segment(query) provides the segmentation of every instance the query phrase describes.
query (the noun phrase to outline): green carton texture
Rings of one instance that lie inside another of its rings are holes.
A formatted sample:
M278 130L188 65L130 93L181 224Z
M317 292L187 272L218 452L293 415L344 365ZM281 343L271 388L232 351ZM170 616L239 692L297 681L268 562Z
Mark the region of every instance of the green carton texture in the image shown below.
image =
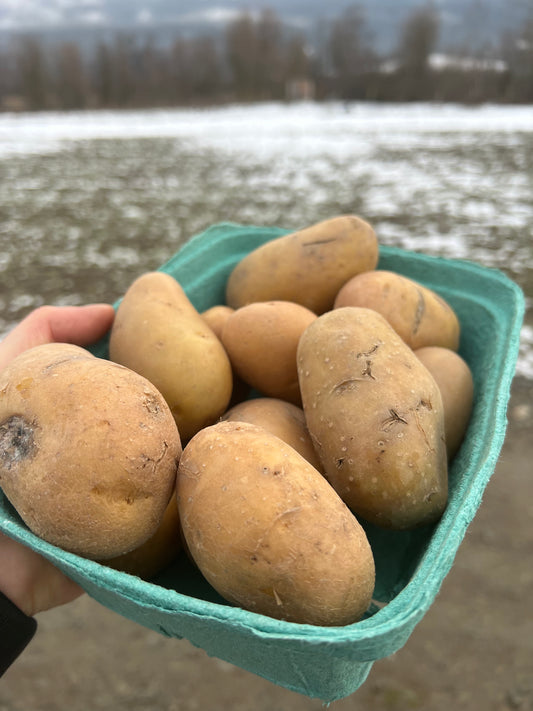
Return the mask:
M396 271L436 291L454 308L461 322L460 353L470 366L474 377L474 404L470 425L461 449L450 466L449 503L439 523L412 531L383 531L362 521L374 552L377 573L374 601L361 622L342 627L324 627L284 622L229 605L216 594L184 556L151 583L64 551L43 541L30 532L0 493L0 530L43 554L85 589L99 603L134 621L165 636L186 639L208 653L301 694L328 702L351 695L365 680L374 662L399 650L434 601L479 505L503 444L507 422L506 413L517 357L525 302L518 286L501 272L464 261L447 259L381 246L378 268ZM254 248L288 231L280 228L247 226L227 223L215 225L188 241L160 270L176 277L199 312L224 301L226 281L235 264ZM96 356L107 357L107 342L103 340L92 349Z

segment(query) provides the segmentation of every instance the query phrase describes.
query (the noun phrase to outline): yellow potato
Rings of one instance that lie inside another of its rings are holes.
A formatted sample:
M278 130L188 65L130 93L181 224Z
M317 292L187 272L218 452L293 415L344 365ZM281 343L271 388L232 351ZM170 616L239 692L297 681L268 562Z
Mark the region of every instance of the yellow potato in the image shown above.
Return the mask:
M224 305L216 305L201 313L201 315L211 329L220 340L223 328L228 318L233 314L235 310L228 306Z
M225 305L216 305L201 313L202 317L213 331L219 340L221 340L222 332L227 319L233 314L235 310ZM251 390L250 386L241 379L232 367L232 376L233 384L232 395L230 401L229 406L245 401L249 395Z
M410 349L380 314L369 309L345 306L324 314L308 327L302 336L298 350L298 365L303 404L307 425L328 479L343 499L357 515L382 527L404 529L435 521L440 517L447 503L447 461L444 437L444 417L442 400L437 384Z
M294 622L319 625L345 625L359 620L366 610L372 597L375 576L373 555L364 530L322 475L291 447L261 427L239 422L222 422L200 431L185 448L178 471L177 488L179 513L187 546L199 569L211 585L229 602L258 613Z
M473 404L474 388L472 373L467 363L456 353L446 348L434 347L425 347L415 351L415 354L432 375L439 387L443 401L445 424L445 433L448 456L450 460L455 456L463 440L468 427Z
M127 553L104 562L108 566L149 581L170 565L181 551L181 531L176 496L172 495L159 526L153 535L139 547Z
M448 303L435 292L412 280L397 273L383 270L378 270L358 275L347 282L340 290L335 299L334 308L353 306L373 309L381 314L412 349L435 345L457 350L459 346L460 332L460 323L455 313Z
M187 441L201 428L216 421L228 406L232 391L232 375L230 362L222 344L194 307L177 281L163 272L149 272L136 279L127 291L118 309L111 332L109 348L111 360L126 366L147 378L163 395L171 410L183 441Z
M304 413L302 409L291 403L275 398L258 397L238 404L233 407L222 416L223 421L245 422L262 427L281 439L292 447L311 464L318 470L322 472L322 465L315 451L306 425Z
M287 400L297 405L301 404L296 361L296 351L299 339L303 331L317 317L312 311L296 303L281 301L270 301L253 303L238 309L227 319L222 332L221 339L235 371L241 379L266 396Z
M0 374L0 484L6 496L32 531L47 541L79 555L99 560L112 558L138 547L154 534L160 523L174 487L181 444L175 422L163 397L146 379L124 367L93 356L86 350L67 344L48 344L30 349L13 360Z
M347 215L332 218L293 233L276 238L262 245L251 252L238 263L230 275L227 283L226 302L230 307L237 308L253 302L278 300L299 303L317 314L323 313L332 307L336 294L344 283L356 274L376 267L378 259L378 245L376 235L369 224L357 216Z

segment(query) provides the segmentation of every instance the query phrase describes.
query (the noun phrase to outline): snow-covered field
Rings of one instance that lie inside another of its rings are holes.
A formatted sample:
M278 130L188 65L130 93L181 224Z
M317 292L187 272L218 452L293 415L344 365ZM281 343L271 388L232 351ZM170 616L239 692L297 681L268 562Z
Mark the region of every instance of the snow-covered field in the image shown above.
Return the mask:
M113 300L122 292L133 276L166 260L184 240L214 222L228 221L300 227L342 212L356 212L372 222L382 243L446 256L469 259L504 270L523 287L529 304L517 372L533 380L533 107L496 106L332 104L230 106L218 109L0 115L0 331L4 331L30 309L41 303L82 303L92 298Z

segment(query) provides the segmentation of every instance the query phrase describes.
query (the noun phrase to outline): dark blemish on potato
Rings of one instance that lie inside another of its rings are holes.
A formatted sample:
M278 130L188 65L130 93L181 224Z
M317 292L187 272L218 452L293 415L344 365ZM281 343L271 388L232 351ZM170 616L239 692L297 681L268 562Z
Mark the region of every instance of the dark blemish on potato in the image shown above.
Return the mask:
M412 333L414 336L417 332L425 312L425 300L423 292L418 288L416 289L418 296L418 301L414 317L413 327L412 329Z
M14 415L0 424L0 458L4 467L8 470L25 460L30 459L36 454L38 448L35 443L34 435L35 429L35 424L27 420L21 415Z
M372 365L372 361L367 359L366 363L365 368L362 372L362 375L370 378L374 380L376 379L371 370Z
M337 241L337 238L329 238L325 239L317 240L309 242L303 242L301 247L305 247L321 245L331 243Z
M399 415L397 411L391 408L389 411L389 416L383 420L381 429L387 432L391 430L393 426L400 423L408 425L408 421L406 419Z
M341 381L332 387L331 392L333 394L340 395L347 391L352 391L356 390L358 386L357 383L363 379L361 378L350 378Z
M366 357L364 358L366 358L374 354L378 349L382 342L380 341L370 348L368 351L360 352L356 354L356 358Z
M341 468L345 460L345 459L343 456L342 458L338 458L336 461L336 464L337 468Z
M253 563L257 562L258 559L256 555L254 554L253 553L250 557L250 561Z
M431 411L433 409L431 401L428 400L428 401L421 399L418 404L416 408L418 410L422 408L424 408Z

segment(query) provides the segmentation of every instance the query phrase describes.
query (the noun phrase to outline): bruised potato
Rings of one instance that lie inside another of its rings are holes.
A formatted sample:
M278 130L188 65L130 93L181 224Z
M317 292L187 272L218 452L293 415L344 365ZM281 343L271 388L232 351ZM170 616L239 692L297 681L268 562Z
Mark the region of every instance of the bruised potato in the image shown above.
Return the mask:
M171 276L162 272L148 272L136 279L127 291L118 309L111 332L109 348L110 358L142 375L155 385L167 402L174 417L182 440L186 441L201 428L216 421L227 408L232 392L232 377L231 366L222 344L189 300L179 283Z
M174 487L181 445L175 422L163 397L149 381L125 367L97 358L82 348L65 344L48 344L33 348L19 355L0 374L0 484L6 496L30 529L43 539L64 549L88 558L105 560L132 550L146 541L158 528Z
M343 215L326 220L301 230L274 239L260 246L247 255L235 266L228 279L226 293L226 304L236 309L253 302L278 300L299 303L317 314L322 313L332 308L336 294L344 283L356 274L376 267L378 259L378 245L375 233L369 224L357 216Z
M354 306L373 309L381 314L412 349L416 349L427 346L442 346L456 351L459 347L460 323L455 313L448 303L434 291L398 273L382 270L377 270L355 276L342 287L336 297L334 307Z
M425 347L415 351L415 355L430 372L438 385L442 396L445 422L445 433L448 456L450 460L455 456L464 438L470 419L473 403L474 388L472 373L468 365L460 355L446 348L434 347Z
M239 422L220 422L199 432L186 446L180 464L177 481L178 508L188 549L204 577L227 601L258 613L293 622L320 625L347 625L360 619L371 601L375 577L373 555L364 530L322 475L291 447L261 427Z
M447 503L447 461L444 437L444 415L441 395L435 380L410 349L379 313L359 307L343 307L324 314L306 329L299 343L298 364L303 406L309 431L329 481L355 514L384 528L407 529L435 521L440 517Z
M258 397L238 404L233 407L222 416L223 421L245 422L262 427L287 443L297 451L318 470L322 472L322 465L315 451L306 425L304 412L301 408L291 403L275 398Z
M238 309L228 318L223 328L221 338L233 368L240 378L266 396L283 399L298 405L301 401L296 361L296 351L299 339L304 330L317 316L310 310L296 303L281 301L270 301L249 304Z

